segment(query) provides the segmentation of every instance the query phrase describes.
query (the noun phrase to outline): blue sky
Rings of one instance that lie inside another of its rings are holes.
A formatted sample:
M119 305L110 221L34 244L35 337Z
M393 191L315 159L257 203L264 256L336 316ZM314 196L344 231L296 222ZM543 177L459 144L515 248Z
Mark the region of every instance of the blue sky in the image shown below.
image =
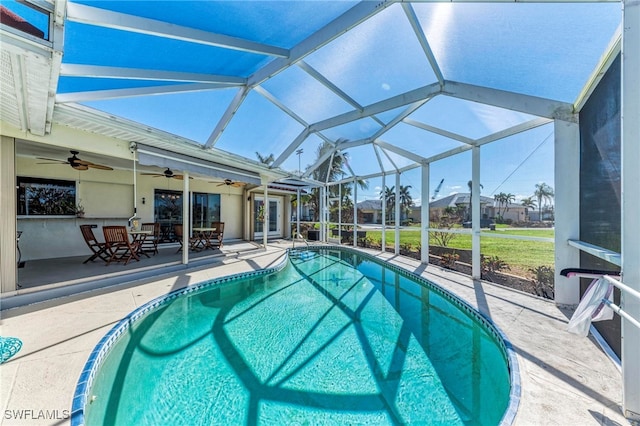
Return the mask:
M554 148L553 125L546 125L532 131L507 139L484 145L481 149L481 193L485 196L492 196L499 192L512 193L519 200L533 195L536 183L544 182L554 187ZM463 153L430 164L430 199L442 178L445 180L438 194L437 198L460 192L468 192L468 182L471 178L471 151ZM421 204L421 172L419 168L405 173L401 177L401 185L411 185L411 194L413 199ZM381 179L371 180L369 189L359 191L358 199L377 199L381 185ZM386 178L386 186L395 185L395 176Z
M573 103L613 37L621 17L619 3L485 3L417 3L411 4L445 79ZM438 81L401 5L395 4L305 57L305 62L361 105L365 106ZM163 8L146 8L151 2L80 1L92 7L102 7L287 48L292 47L355 4L351 2L322 2L272 1L263 3L241 2L162 2ZM158 70L249 76L271 60L268 56L70 22L66 24L63 63L140 68ZM88 102L83 104L203 143L205 143L239 89L231 88L222 90L125 98ZM514 193L518 199L532 195L536 183L544 182L553 186L553 125L547 125L482 147L482 194L490 196L498 192ZM250 92L214 146L255 160L255 153L279 155L305 127L257 92ZM413 113L410 119L476 139L531 119L528 115L439 95ZM349 104L296 65L263 82L262 88L310 124L354 109ZM379 139L425 157L459 146L456 142L401 122ZM471 152L467 152L431 164L431 193L444 177L439 196L466 191L471 174ZM166 82L61 76L57 93L175 84ZM326 138L355 140L373 135L380 127L379 122L366 118L323 131ZM366 175L379 170L373 149L362 147L349 152L351 165L358 174ZM302 143L303 155L288 158L281 167L293 171L313 163L320 138L314 134ZM420 170L416 169L403 174L401 185L411 185L413 198L420 203ZM377 198L380 181L376 179L358 196L359 200ZM385 124L402 111L402 107L377 115ZM400 168L410 162L391 153L391 158ZM14 10L24 7L12 1L5 3ZM388 178L387 186L393 185L396 179Z

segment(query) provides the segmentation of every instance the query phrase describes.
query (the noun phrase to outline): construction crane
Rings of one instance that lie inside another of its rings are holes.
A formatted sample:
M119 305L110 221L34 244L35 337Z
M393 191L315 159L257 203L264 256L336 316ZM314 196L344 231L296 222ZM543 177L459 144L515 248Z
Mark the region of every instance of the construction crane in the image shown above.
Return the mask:
M444 180L444 178L442 178L442 179L436 188L431 199L432 200L434 200L439 192L443 184Z

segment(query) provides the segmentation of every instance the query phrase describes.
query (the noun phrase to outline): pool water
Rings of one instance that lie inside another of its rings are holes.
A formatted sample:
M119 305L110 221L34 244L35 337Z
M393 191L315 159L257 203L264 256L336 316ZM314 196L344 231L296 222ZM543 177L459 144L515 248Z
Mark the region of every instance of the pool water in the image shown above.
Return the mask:
M87 425L229 424L294 425L372 425L385 424L498 425L509 403L510 388L508 362L502 346L477 320L448 300L442 292L417 282L370 259L345 251L321 250L311 255L291 256L290 264L278 273L250 277L210 287L172 299L130 325L109 352L95 376L85 412Z

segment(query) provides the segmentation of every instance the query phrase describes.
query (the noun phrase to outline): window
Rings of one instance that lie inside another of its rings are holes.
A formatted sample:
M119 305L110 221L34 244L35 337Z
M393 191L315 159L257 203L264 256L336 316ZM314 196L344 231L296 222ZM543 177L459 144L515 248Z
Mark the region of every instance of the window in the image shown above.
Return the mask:
M48 179L25 177L18 177L18 210L16 214L30 216L57 215L76 215L76 185L75 181Z

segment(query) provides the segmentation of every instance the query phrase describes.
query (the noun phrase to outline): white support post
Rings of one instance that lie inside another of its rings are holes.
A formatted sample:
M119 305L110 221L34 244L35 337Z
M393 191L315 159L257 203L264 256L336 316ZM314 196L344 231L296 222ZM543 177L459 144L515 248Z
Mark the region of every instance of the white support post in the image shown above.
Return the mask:
M397 256L400 252L400 205L399 201L400 195L400 173L396 173L396 177L395 182L396 180L395 191L395 245L394 252Z
M354 198L354 203L353 210L354 208L353 215L354 213L353 226L353 246L357 248L357 184L356 179L354 176L353 182L354 190L353 188Z
M481 213L480 208L480 146L474 146L472 149L472 201L471 199L472 210L472 279L481 279L481 259L480 236L480 217Z
M182 223L183 227L182 246L183 247L182 254L182 264L188 265L189 261L189 237L191 234L191 219L189 214L190 212L189 205L190 207L189 190L189 171L183 171L183 188Z
M326 191L326 185L320 188L320 211L318 217L320 221L320 228L319 237L320 241L326 241L325 236L325 221L326 216L325 212L326 208L326 197L327 189Z
M339 184L338 187L339 202L338 203L338 238L342 243L342 221L341 223L342 215L342 193L341 188L342 190L342 184Z
M267 247L268 240L269 222L269 211L268 186L266 180L263 180L264 189L263 190L263 206L264 210L263 233L263 245L266 250Z
M428 230L429 226L429 194L430 190L429 185L430 165L427 163L422 165L421 200L422 200L421 213L421 261L424 265L429 263L429 234Z
M323 236L322 241L326 242L328 241L330 216L329 212L330 208L330 200L329 202L330 193L328 185L325 189L325 196L324 213L323 218L324 216Z
M575 305L579 303L579 278L575 277L569 278L561 276L560 273L563 269L579 267L580 256L577 248L569 245L568 240L579 240L580 224L579 216L580 212L579 200L580 164L580 143L579 126L574 123L556 120L554 124L555 138L555 180L554 184L555 198L555 281L554 291L556 304L563 305Z
M16 252L17 224L16 214L17 210L16 201L15 139L7 136L0 136L0 228L0 266L0 292L6 296L14 293L16 289L18 273L17 272L17 257Z
M635 290L640 292L640 244L637 239L640 234L640 222L637 217L640 206L640 127L640 80L637 78L640 67L640 2L632 0L624 0L623 12L622 59L622 150L622 277L624 283ZM623 409L625 416L636 421L640 421L640 337L640 330L623 317L622 322L622 343ZM640 301L634 298L623 296L621 304L625 311L636 319L640 319Z
M297 238L300 233L300 226L301 206L301 191L299 187L297 190L297 200L296 205L297 203L296 210L296 235L292 237Z
M382 200L382 225L381 246L381 250L383 253L386 252L386 178L386 174L382 173L382 189L383 193Z

